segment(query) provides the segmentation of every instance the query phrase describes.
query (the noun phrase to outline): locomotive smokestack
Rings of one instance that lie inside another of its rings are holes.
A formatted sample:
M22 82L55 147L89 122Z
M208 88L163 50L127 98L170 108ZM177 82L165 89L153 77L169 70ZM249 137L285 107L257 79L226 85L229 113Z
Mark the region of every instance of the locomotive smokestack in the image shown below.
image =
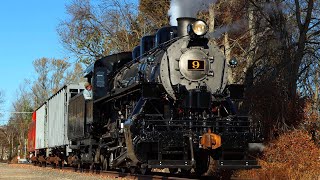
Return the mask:
M196 19L191 17L179 17L181 18L177 18L178 26L178 37L180 37L188 35L187 28L189 24L193 23Z

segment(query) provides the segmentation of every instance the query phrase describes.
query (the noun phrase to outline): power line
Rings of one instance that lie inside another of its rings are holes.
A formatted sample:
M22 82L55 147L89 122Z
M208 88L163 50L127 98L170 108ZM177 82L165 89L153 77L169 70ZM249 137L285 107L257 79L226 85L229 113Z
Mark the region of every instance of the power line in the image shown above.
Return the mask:
M2 111L1 113L0 111L0 114L4 113L2 114L6 113L17 114L30 113L34 113L32 112L19 112L15 111L15 112L6 111Z
M1 112L0 113L1 114L30 114L34 112L17 111L3 111ZM8 120L0 120L0 124L1 122L0 126L2 123L8 123L9 122L9 118Z

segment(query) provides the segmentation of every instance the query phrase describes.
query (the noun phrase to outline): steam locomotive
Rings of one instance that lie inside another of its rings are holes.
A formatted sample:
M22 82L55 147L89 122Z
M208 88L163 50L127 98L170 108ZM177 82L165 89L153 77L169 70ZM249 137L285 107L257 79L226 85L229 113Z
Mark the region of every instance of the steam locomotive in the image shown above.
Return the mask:
M63 132L67 138L61 145L35 149L38 154L34 156L34 161L47 163L52 162L62 165L66 162L71 165L80 168L87 165L105 170L115 169L128 170L133 173L139 170L143 174L148 173L153 168L168 168L172 173L177 171L188 172L192 169L199 174L205 173L211 163L217 168L251 168L258 167L256 160L248 158L248 144L259 140L261 132L247 114L240 114L237 109L237 104L243 100L243 85L227 84L228 68L237 65L235 60L227 62L223 53L215 43L205 36L208 28L204 21L192 18L177 18L178 26L163 27L154 35L142 37L140 45L131 52L124 52L111 55L98 60L86 69L85 74L86 79L93 85L93 100L85 100L79 87L63 102L67 107L65 111L69 116L63 116L65 123ZM47 112L57 110L48 107Z

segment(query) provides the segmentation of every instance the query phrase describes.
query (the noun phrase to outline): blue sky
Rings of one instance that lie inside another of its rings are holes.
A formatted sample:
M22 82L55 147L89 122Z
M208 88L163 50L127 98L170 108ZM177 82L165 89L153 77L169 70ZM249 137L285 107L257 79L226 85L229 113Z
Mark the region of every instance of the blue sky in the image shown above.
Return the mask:
M18 87L23 83L26 78L31 79L35 79L35 77L32 62L36 59L44 57L53 58L64 58L69 56L63 49L59 41L59 38L56 29L60 21L67 18L65 7L66 3L70 3L70 1L60 0L49 1L37 0L11 0L9 1L2 1L0 8L0 68L1 72L0 81L1 85L0 89L5 92L5 104L1 111L11 111L12 102L16 99ZM5 123L8 119L10 114L6 113L4 117L0 117L0 125Z

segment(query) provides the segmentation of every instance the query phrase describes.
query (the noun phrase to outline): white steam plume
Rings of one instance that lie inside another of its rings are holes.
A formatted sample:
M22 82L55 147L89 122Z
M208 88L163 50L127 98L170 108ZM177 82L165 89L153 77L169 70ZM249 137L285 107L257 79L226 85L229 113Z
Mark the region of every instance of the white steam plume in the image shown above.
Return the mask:
M216 2L216 0L171 0L169 12L168 13L170 17L170 23L172 26L176 26L178 24L177 23L176 19L180 17L193 17L195 18L198 12L202 10L208 9L209 5Z
M252 151L256 151L263 152L263 151L265 148L265 146L261 143L249 143L249 150Z
M229 33L232 32L236 32L246 27L246 23L245 19L240 19L242 20L239 20L230 24L219 27L214 30L215 31L211 33L208 35L212 38L216 38L216 39L221 37L224 33L229 32Z

